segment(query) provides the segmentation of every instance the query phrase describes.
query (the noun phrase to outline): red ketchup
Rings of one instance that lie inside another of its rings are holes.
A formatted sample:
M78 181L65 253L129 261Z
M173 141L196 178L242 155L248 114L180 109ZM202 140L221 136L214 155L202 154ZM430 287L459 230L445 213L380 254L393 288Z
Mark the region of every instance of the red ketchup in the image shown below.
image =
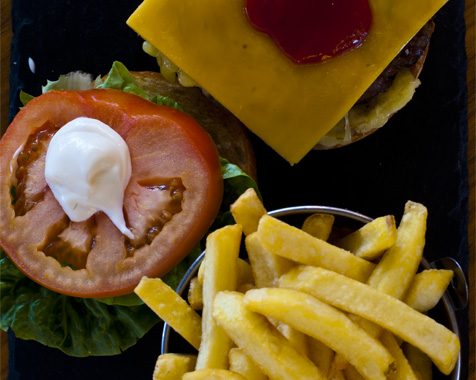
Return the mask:
M359 47L365 39L370 28L372 16L368 0L246 0L245 10L250 22L256 29L269 35L291 60L298 64L317 63L336 56L348 50Z

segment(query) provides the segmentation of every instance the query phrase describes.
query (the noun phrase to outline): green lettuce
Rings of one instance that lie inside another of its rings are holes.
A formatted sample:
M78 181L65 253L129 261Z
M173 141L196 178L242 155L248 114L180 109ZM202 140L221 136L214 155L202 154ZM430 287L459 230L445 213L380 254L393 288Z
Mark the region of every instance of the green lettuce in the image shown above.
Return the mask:
M78 357L116 355L133 345L160 320L135 294L97 299L88 299L65 296L46 289L24 276L0 249L0 329L6 331L10 328L18 338L35 340L47 346L57 348L69 355ZM255 181L237 166L222 158L220 160L224 182L224 195L220 213L212 227L214 229L233 222L229 209L230 204L250 186L258 191ZM133 77L122 63L115 61L108 75L105 79L88 77L90 84L97 88L114 88L135 94L155 103L180 108L178 103L159 94L149 95L136 84ZM163 279L171 288L176 288L189 267L199 255L202 249L200 243L181 263L173 268ZM73 76L62 76L56 81L49 81L43 88L43 92L54 90L81 88L88 87L88 78L82 73L77 73ZM23 92L21 98L25 104L34 97Z
M234 220L230 211L230 205L245 191L249 188L253 188L261 199L261 196L257 185L253 178L246 173L238 166L221 157L220 160L222 174L224 181L224 192L220 212L213 224L212 229L216 229L229 224L233 224Z
M132 345L158 322L158 318L146 305L128 306L109 305L94 299L86 299L64 296L46 289L25 277L2 252L0 258L0 305L1 309L0 320L0 326L3 330L12 329L16 337L27 340L32 339L50 347L55 347L72 356L113 355L120 353Z
M19 95L20 101L24 107L30 100L31 100L35 97L27 93L22 90Z
M136 95L148 100L159 105L164 105L178 109L183 110L180 104L172 99L159 94L150 95L137 84L133 76L122 62L115 61L112 66L107 76L103 82L98 82L96 88L110 89L109 88L122 90L122 91Z

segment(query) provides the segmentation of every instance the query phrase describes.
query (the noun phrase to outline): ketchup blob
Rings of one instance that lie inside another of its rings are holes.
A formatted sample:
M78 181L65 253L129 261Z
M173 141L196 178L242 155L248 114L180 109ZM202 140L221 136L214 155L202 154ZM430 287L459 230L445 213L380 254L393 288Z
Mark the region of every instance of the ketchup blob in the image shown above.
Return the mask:
M251 24L258 30L269 35L291 60L298 64L317 63L336 56L348 50L359 47L363 42L368 34L372 20L372 16L368 0L246 0L245 11Z

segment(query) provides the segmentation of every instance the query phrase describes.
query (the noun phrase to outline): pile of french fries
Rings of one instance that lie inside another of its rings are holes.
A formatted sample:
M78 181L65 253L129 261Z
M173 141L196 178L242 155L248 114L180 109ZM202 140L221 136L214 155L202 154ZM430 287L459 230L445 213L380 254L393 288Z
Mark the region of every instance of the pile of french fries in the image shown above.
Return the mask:
M425 242L427 211L423 205L408 201L398 229L392 216L379 217L348 236L329 243L334 221L333 215L315 214L308 217L300 229L268 215L256 193L250 188L230 208L237 224L220 228L207 237L206 253L197 276L190 283L187 302L159 279L143 278L135 291L159 316L198 350L198 355L164 354L159 356L153 376L153 380L184 379L372 379L432 379L432 362L444 374L450 374L457 362L460 346L458 337L454 333L425 314L438 303L454 274L447 270L424 270L418 273ZM240 247L244 234L247 260L240 258Z

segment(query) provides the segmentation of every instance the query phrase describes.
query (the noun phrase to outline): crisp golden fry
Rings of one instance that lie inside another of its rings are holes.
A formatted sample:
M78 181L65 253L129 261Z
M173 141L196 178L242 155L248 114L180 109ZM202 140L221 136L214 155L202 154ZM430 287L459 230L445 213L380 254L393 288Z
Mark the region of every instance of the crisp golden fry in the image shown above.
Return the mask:
M259 287L277 286L277 283L280 276L288 271L294 264L293 262L284 258L271 253L263 247L259 237L256 233L247 236L245 240L246 248L250 262L255 284Z
M253 283L254 280L251 265L246 261L240 258L238 258L237 263L237 284L240 285L248 283Z
M378 339L383 330L380 326L366 319L360 317L356 315L350 315L349 317L353 322L357 324L367 332L367 333L373 337Z
M196 369L213 368L219 368L226 369L228 366L228 352L232 345L231 341L224 331L218 326L213 318L212 313L213 302L216 294L220 291L225 290L235 290L237 286L237 260L240 248L242 229L240 225L234 225L232 226L226 226L213 232L207 237L206 244L205 264L203 278L203 301L202 324L202 338L198 355Z
M305 293L290 289L268 288L249 290L244 297L245 305L251 310L272 318L282 321L294 328L318 340L328 346L341 355L349 362L365 377L369 379L386 379L385 374L393 360L391 356L377 340L371 337L356 325L341 311Z
M334 356L333 361L331 365L336 368L344 370L349 364L343 356L337 353ZM348 318L351 320L352 322L352 318Z
M344 375L346 380L362 380L364 379L353 366L349 365L347 365L345 369L342 371L344 371Z
M330 214L325 214L317 213L311 215L305 219L301 229L314 237L318 238L322 240L327 241L331 233L334 221L334 216Z
M242 293L246 293L246 291L250 290L255 288L255 285L250 283L245 283L238 286L237 290Z
M388 376L389 380L418 380L410 365L400 347L396 339L391 333L387 332L383 332L380 339L383 344L391 354L395 360L395 368L389 372Z
M134 291L155 313L194 347L198 349L200 344L202 329L201 317L171 288L159 278L151 278L143 277L137 286Z
M251 267L256 287L264 287L277 286L279 277L290 269L295 263L284 258L273 254L264 249L257 234L254 233L247 236L245 240L246 249L251 263ZM307 348L305 336L300 332L296 331L288 326L272 320L270 322L284 335L297 351L307 356Z
M390 331L402 339L417 347L428 355L443 374L449 374L453 369L457 361L460 347L459 339L454 333L432 319L416 311L404 303L369 286L334 272L320 268L300 266L291 270L280 278L280 287L291 288L306 292L323 301L343 310L367 319Z
M295 379L306 380L324 379L324 377L310 360L298 353L280 333L270 325L266 318L247 309L244 304L243 295L237 292L219 292L215 298L213 316L218 323L227 333L239 348L255 361L266 375L273 379L282 380Z
M223 369L202 369L198 370L184 374L182 378L184 380L248 380L240 374L227 370Z
M389 248L395 243L397 236L397 230L394 217L390 215L387 216L379 217L368 223L356 231L348 235L335 244L340 247L352 252L357 256L368 260L372 260L380 257L383 252Z
M313 338L308 336L309 357L323 374L327 375L330 369L334 355L334 351L324 344Z
M203 277L205 266L205 262L206 256L205 256L200 264L197 275L198 283L201 285L203 285Z
M156 362L153 374L153 380L174 380L181 379L185 373L193 370L196 362L196 355L191 355L175 354L167 353L159 356Z
M391 248L386 251L382 259L377 265L369 278L367 282L370 286L398 299L401 299L410 285L414 277L422 257L425 238L427 211L425 207L420 204L408 201L405 206L404 214L398 229L396 242ZM356 318L355 321L366 331L373 337L377 337L381 334L382 330L379 326L374 324L367 320Z
M267 251L279 256L301 263L326 268L337 272L360 281L365 281L373 270L374 264L357 257L349 252L328 243L322 240L315 238L301 230L267 215L265 215L260 220L257 233L259 237L262 247Z
M200 285L197 277L194 277L190 282L188 293L188 297L187 297L189 305L195 310L201 310L203 307L203 296L201 283Z
M188 301L192 308L196 310L201 310L203 307L203 297L202 290L203 280L203 276L205 265L204 266L204 259L200 265L197 277L193 278L190 283L188 295ZM249 263L239 257L237 260L237 286L240 291L245 292L250 289L254 287L253 283L254 283L253 275L251 267Z
M396 242L383 256L381 260L375 268L367 282L370 286L396 298L401 299L407 290L413 280L421 261L425 240L427 212L426 208L422 205L414 202L408 201L405 206L404 214L398 228Z
M277 328L280 333L285 337L298 352L305 356L308 356L309 352L307 339L306 335L284 323L277 323Z
M237 281L238 285L248 283L253 283L253 275L250 264L246 261L238 257L237 277ZM203 278L205 257L199 267L197 278L200 285L204 284L203 283Z
M405 298L405 302L414 309L422 312L426 312L436 306L446 290L453 276L453 271L449 270L428 269L421 272L416 275Z
M328 377L329 380L346 380L345 378L344 371L340 368L337 367L333 365L331 365L331 367L327 377Z
M428 356L410 344L404 343L404 352L409 363L414 372L419 380L432 380L432 363Z
M231 205L230 210L237 224L241 224L243 228L243 232L245 235L249 235L257 230L259 219L266 214L266 210L254 189L249 188Z
M242 375L248 380L266 380L267 377L253 360L239 348L232 348L229 353L230 370L234 372L238 373Z

